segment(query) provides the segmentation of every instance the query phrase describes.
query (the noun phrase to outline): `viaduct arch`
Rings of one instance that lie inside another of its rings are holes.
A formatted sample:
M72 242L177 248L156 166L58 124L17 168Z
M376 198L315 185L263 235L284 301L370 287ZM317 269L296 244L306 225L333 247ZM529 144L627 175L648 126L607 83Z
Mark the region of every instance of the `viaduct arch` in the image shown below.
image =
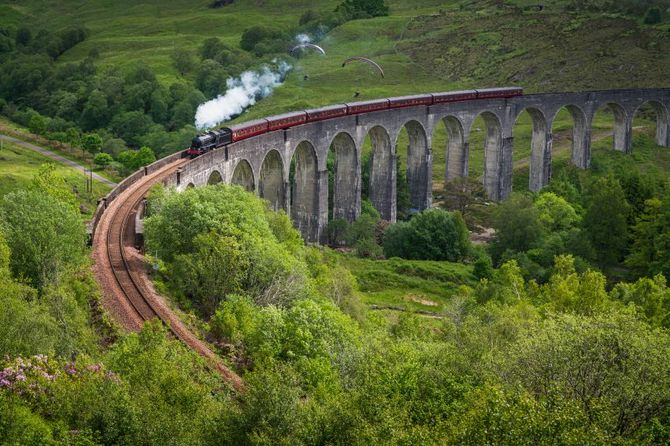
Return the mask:
M436 126L445 126L448 136L447 146L436 149L446 152L445 180L467 176L470 153L470 132L477 117L481 116L485 123L484 167L481 176L488 198L497 201L503 200L512 192L513 128L519 115L525 111L531 116L532 124L529 188L537 192L550 181L553 141L552 126L560 109L566 109L573 119L571 163L580 168L589 168L591 160L591 128L596 112L604 108L612 109L614 118L613 149L629 154L632 149L632 122L637 110L648 103L656 113L656 141L659 146L670 148L670 89L630 89L564 93L532 94L503 99L477 99L441 104L412 106L339 117L262 134L207 153L184 165L178 175L173 175L167 182L182 190L190 185L199 186L221 181L239 185L269 201L274 210L286 210L307 241L324 242L329 218L342 218L352 222L360 214L362 178L362 147L368 134L372 143L369 198L385 220L396 221L396 179L397 143L400 132L406 130L409 137L407 152L407 177L412 207L419 210L431 207L432 194L432 135ZM328 169L329 151L334 181L329 186Z

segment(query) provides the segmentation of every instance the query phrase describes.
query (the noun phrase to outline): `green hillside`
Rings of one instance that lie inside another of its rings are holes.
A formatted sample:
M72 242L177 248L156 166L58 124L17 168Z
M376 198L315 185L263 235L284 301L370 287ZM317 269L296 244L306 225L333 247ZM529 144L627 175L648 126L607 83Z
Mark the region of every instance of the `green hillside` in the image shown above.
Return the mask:
M5 93L6 101L66 120L50 126L58 130L73 126L100 133L106 141L118 136L134 148L147 144L160 156L186 146L194 131L191 125L197 104L225 91L225 79L275 60L285 60L293 66L284 84L235 120L241 121L271 114L352 100L356 91L361 99L463 88L520 85L528 92L666 86L670 59L670 26L667 22L645 25L642 13L594 0L576 8L573 2L556 0L542 3L541 11L534 2L516 1L389 1L390 14L384 17L345 21L332 19L337 1L238 1L220 8L209 8L209 1L136 2L70 1L54 2L28 1L6 1L1 7L5 32L10 36L29 22L34 46L42 29L57 35L75 27L89 30L85 39L55 58L53 69L66 79L85 69L90 75L77 89L58 84L39 88L39 97ZM524 115L515 129L516 188L523 187L530 151L530 119ZM277 31L268 50L240 50L241 35L252 26ZM438 127L434 136L434 181L437 196L441 190L444 173L446 130ZM326 57L308 53L297 59L288 55L297 34L305 32L326 49ZM470 166L473 177L481 176L483 159L482 123L478 122L471 137L472 157ZM557 158L567 157L571 119L563 112L555 123ZM350 55L366 55L381 63L387 75L382 79L365 64L339 65ZM220 62L202 59L202 45L208 38L220 39L224 55L211 55ZM137 110L152 118L146 123L129 126L136 116L115 122L113 117ZM612 120L608 115L597 117L595 137L605 137ZM173 62L173 55L182 52L190 63L180 73ZM109 108L92 116L84 112L100 106L99 91ZM153 74L137 71L138 64L148 67ZM16 116L28 126L31 115ZM108 152L117 157L120 149ZM10 72L4 83L14 79ZM304 19L308 10L313 20ZM70 96L79 98L73 106ZM14 116L11 106L5 112ZM399 147L405 146L402 134ZM128 171L119 165L120 174Z
M612 13L565 10L565 1L545 1L543 11L520 9L524 1L442 1L419 0L412 2L389 1L390 16L348 22L327 33L320 43L328 52L327 57L309 56L297 61L284 54L279 54L295 64L295 70L281 89L250 111L249 117L291 109L349 100L354 90L359 89L365 98L459 88L516 84L530 92L606 88L662 86L668 84L664 75L670 65L668 24L644 25L639 18ZM57 30L81 24L91 30L90 37L58 58L59 64L83 60L93 49L99 53L101 64L124 67L140 60L153 69L162 82L170 83L181 77L169 60L174 48L196 49L207 37L217 37L232 47L238 47L242 32L252 26L268 26L298 32L299 17L308 9L327 14L337 5L337 1L239 1L218 9L207 8L208 1L137 2L71 1L46 4L40 1L7 1L2 7L4 25L31 23L34 28ZM366 55L374 58L385 68L386 79L379 79L363 67L340 68L341 60L349 55ZM303 81L303 74L309 74L309 81Z
M40 154L10 143L4 142L0 151L0 198L7 193L29 187L33 179L40 169L49 164L54 165L54 174L63 178L66 185L73 190L77 190L77 200L82 207L83 218L90 219L97 204L97 200L108 192L110 188L96 181L93 184L93 193L85 192L86 184L86 178L84 174L68 167L63 166Z

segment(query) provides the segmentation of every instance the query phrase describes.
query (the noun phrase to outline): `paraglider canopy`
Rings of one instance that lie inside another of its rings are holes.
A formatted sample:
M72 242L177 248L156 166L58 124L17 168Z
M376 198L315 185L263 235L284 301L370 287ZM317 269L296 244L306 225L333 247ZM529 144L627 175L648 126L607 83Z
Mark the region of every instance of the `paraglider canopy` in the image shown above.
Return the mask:
M290 53L293 54L297 51L303 49L307 48L312 49L322 54L322 55L326 55L326 53L324 49L317 45L310 43L302 43L298 45L297 45L290 50Z
M347 59L342 63L342 68L351 62L358 61L367 63L374 67L380 74L383 79L384 77L384 72L380 65L368 58L364 57L355 56Z

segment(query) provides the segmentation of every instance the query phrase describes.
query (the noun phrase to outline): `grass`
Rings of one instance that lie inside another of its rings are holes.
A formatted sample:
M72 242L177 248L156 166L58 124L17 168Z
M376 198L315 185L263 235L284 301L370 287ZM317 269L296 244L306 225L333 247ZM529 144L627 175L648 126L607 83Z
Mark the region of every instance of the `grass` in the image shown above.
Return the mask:
M321 42L328 54L325 58L313 55L298 60L280 54L294 64L294 71L272 97L260 102L244 119L300 108L350 100L354 91L359 90L364 98L444 90L455 88L519 84L531 91L636 86L657 86L664 83L670 60L666 50L670 36L659 27L641 26L637 20L593 14L565 12L564 1L547 1L543 11L530 10L521 14L511 6L529 6L521 1L489 2L485 1L387 0L392 14L388 17L351 21L329 32ZM169 58L174 48L196 49L204 39L215 36L236 47L244 30L254 25L271 26L282 29L296 28L303 12L310 9L323 13L333 11L339 0L277 0L237 1L232 5L217 9L206 8L210 0L132 1L74 0L46 3L40 0L10 0L0 7L5 25L29 23L35 28L61 29L74 24L83 24L93 31L90 38L61 56L59 64L81 60L94 48L99 52L101 65L123 67L141 61L153 68L163 82L170 83L180 79ZM353 64L341 69L340 62L349 55L365 55L375 58L384 68L387 76L382 80L364 65Z
M406 260L395 258L387 260L374 260L359 258L349 254L339 254L339 261L353 273L359 284L360 297L365 304L382 308L391 307L395 309L399 308L411 311L419 311L439 314L444 308L449 299L461 285L473 285L475 281L470 266L458 263L431 261Z
M637 19L604 14L567 12L564 0L543 1L544 9L525 8L536 4L525 0L488 1L387 0L391 13L388 17L351 21L330 31L319 43L327 50L327 57L311 54L297 60L284 53L278 56L291 62L294 68L282 86L237 119L241 121L277 113L352 100L354 91L360 91L360 99L456 89L516 84L523 86L528 92L606 88L660 86L667 85L666 74L670 67L670 36L661 25L654 27L641 25ZM93 48L100 53L99 65L123 69L140 61L156 71L160 80L166 84L183 80L171 64L170 54L176 47L196 51L204 39L217 36L229 45L238 46L242 31L254 25L271 26L281 29L295 29L302 13L308 9L323 13L333 11L339 0L273 0L239 1L217 10L208 8L209 0L133 1L73 0L45 3L40 0L10 0L0 7L4 23L18 25L26 23L55 30L82 23L91 30L91 37L59 57L58 64L83 60ZM527 188L527 162L530 156L530 118L523 114L515 127L515 190ZM433 136L433 178L438 194L444 178L447 131L439 125ZM481 178L483 170L483 146L485 127L480 118L474 125L470 136L471 148L470 175ZM557 144L554 157L559 160L569 156L567 137L572 121L564 111L554 123L554 134L565 139ZM342 69L341 60L352 55L365 55L373 58L385 68L386 76L383 80L365 64L350 64ZM405 157L406 135L401 135L398 143L400 159ZM185 79L193 82L196 73L192 72Z
M94 180L93 193L85 193L86 178L83 173L71 168L55 163L50 159L38 153L16 145L5 142L0 153L0 198L10 192L28 187L40 166L46 163L53 163L57 166L56 172L63 176L67 185L78 190L79 203L84 206L86 212L82 212L82 218L87 220L91 218L97 204L97 200L106 194L110 188Z
M49 140L43 137L32 133L26 128L0 115L0 133L11 136L15 138L23 140L44 148L65 158L75 162L87 168L92 164L93 156L86 152L63 143L55 141ZM122 178L100 167L95 167L92 171L114 182L119 182Z

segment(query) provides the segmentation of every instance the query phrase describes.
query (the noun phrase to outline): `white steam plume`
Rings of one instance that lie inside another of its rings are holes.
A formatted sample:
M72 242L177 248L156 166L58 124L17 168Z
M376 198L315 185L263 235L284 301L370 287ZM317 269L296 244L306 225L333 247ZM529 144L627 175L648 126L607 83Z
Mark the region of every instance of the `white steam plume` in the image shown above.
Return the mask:
M274 88L282 84L286 74L292 67L284 61L279 61L277 65L277 70L273 71L267 66L258 71L244 71L239 78L230 78L226 80L227 88L225 94L199 105L195 117L195 126L200 130L213 127L241 113L247 108L255 104L257 100L266 97L271 94Z
M302 33L295 36L295 40L300 44L309 43L313 42L310 36L306 34Z

